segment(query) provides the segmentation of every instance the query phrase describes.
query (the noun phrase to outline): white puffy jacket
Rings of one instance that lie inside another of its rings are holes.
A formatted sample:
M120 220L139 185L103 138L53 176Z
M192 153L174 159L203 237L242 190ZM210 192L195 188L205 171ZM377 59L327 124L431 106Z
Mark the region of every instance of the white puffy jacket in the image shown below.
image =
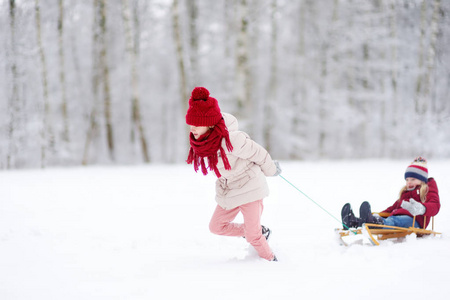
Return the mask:
M241 205L262 199L269 195L269 190L265 176L273 176L276 172L276 166L268 152L261 146L255 142L244 132L238 130L238 122L236 118L230 114L222 113L226 125L229 131L230 139L233 149L232 153L228 151L224 139L222 142L222 146L226 153L232 170L226 170L220 157L217 166L221 175L216 182L216 201L223 209L231 209Z

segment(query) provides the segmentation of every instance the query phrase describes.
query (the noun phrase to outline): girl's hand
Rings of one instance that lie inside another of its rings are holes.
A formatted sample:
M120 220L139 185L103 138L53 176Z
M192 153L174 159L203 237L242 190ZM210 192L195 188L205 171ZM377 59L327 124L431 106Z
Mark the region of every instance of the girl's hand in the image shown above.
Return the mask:
M272 176L277 176L281 174L282 170L278 161L274 160L274 162L276 166L276 173Z
M401 207L410 212L413 216L422 215L425 213L426 209L424 205L418 202L412 198L411 199L410 197L409 202L405 201L402 201L401 206Z

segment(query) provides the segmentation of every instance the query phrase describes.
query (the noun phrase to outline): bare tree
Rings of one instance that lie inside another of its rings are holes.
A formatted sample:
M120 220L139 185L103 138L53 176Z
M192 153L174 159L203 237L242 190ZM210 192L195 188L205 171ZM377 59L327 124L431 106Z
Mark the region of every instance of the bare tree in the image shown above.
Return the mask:
M50 110L49 96L48 79L47 65L46 58L44 50L42 43L41 22L40 11L40 5L39 0L35 0L36 31L37 36L37 40L39 51L39 55L41 63L42 68L41 72L42 80L43 94L44 108L43 121L43 125L41 129L41 166L43 169L46 165L48 147L49 144L52 149L54 145L54 140Z
M179 10L179 4L178 0L173 0L172 7L172 18L173 34L174 40L176 47L176 57L178 65L178 71L180 79L180 87L179 87L182 104L183 111L187 111L188 105L187 80L185 68L185 63L183 55L184 52L181 34L181 30Z
M111 110L111 100L110 81L109 74L110 74L108 62L108 55L107 48L108 50L107 37L107 19L106 0L99 0L100 10L100 18L99 23L101 35L100 54L100 61L102 73L103 94L104 114L105 120L107 141L109 156L111 160L115 161L115 156L114 154L115 150L112 119Z
M239 110L249 110L251 105L250 71L249 60L249 44L248 21L248 5L247 0L239 0L238 7L238 20L239 24L236 45L236 76L235 80L237 105Z
M186 2L188 11L189 23L189 41L190 47L189 52L190 56L191 82L191 86L197 86L200 84L199 79L199 70L198 61L199 53L198 49L199 45L198 38L197 26L198 12L198 6L196 0L189 0Z
M59 72L59 76L61 87L61 97L62 99L61 104L61 108L63 119L63 139L66 143L70 141L69 126L69 120L67 104L67 100L65 67L64 46L64 0L59 0L59 5L58 28L58 43L59 65L60 70Z
M18 78L18 74L16 60L15 58L16 54L16 5L15 0L9 0L9 14L10 20L9 20L11 36L10 45L11 51L11 55L10 59L11 63L11 71L12 89L11 94L8 105L9 114L8 137L7 169L11 168L15 165L14 161L15 155L17 152L17 144L15 131L16 129L20 103L19 93Z
M326 156L327 148L326 150L325 144L329 136L329 131L327 127L328 107L326 104L327 98L327 83L329 80L329 69L330 59L329 59L331 48L330 40L331 40L338 17L339 0L334 0L333 2L332 17L329 24L326 28L325 32L326 38L320 46L320 68L319 87L319 91L317 107L319 120L318 119L319 147L319 156L322 157ZM348 89L353 89L350 85ZM350 53L351 57L353 55L351 51Z
M277 99L278 75L277 77L278 69L278 62L277 58L278 46L278 39L277 32L278 26L276 17L277 7L277 0L272 0L271 7L271 33L270 56L270 74L269 79L267 96L265 102L264 122L265 126L264 132L265 138L265 145L266 149L270 152L272 147L272 131L274 128L276 116L274 112L277 106Z
M133 6L133 16L131 16L129 0L122 0L123 10L122 8L124 22L128 56L130 57L131 65L131 84L132 94L131 98L132 106L132 118L135 130L138 132L143 158L146 163L150 162L150 159L148 151L148 145L142 120L139 92L139 77L137 68L137 64L139 59L139 21L137 12L138 8L138 4L135 0ZM133 24L135 25L133 29L132 23ZM133 23L131 19L133 19Z
M292 89L291 106L293 110L299 112L294 114L293 115L291 121L292 135L294 138L290 148L289 158L296 159L301 159L305 154L306 147L301 147L301 142L307 138L307 127L304 121L308 112L308 105L306 105L307 75L303 67L305 65L306 55L306 35L308 8L311 5L309 1L303 1L298 3L297 13L294 14L293 27L294 38L297 40L294 46L294 61L292 71L292 77L294 86Z
M426 72L424 82L425 88L424 92L425 92L424 98L428 100L432 97L430 112L436 112L436 104L435 102L436 98L431 95L432 91L431 91L434 81L434 76L433 76L435 68L437 47L438 34L439 30L440 18L441 0L434 0L434 4L432 17L430 27L431 31L430 38L430 44L427 53L428 53L426 63Z
M397 115L399 108L398 85L399 70L398 61L398 48L397 43L392 42L390 48L390 59L391 63L390 74L391 79L390 80L392 92L392 98L390 108L385 110L390 111L390 130L393 131L397 130L398 125L398 119ZM397 40L398 36L397 21L396 16L397 12L396 3L395 1L391 1L389 9L389 38L393 41ZM389 153L389 157L398 157L398 147L396 147L389 142L387 146ZM388 143L387 134L385 135L386 143Z
M420 19L420 34L419 47L418 68L419 72L418 76L416 80L415 106L416 113L424 113L426 110L426 101L422 98L424 86L424 68L425 60L426 52L425 54L426 48L425 44L426 34L426 28L428 27L427 20L427 1L422 0Z
M91 145L94 141L96 136L98 136L99 132L98 119L100 84L101 78L101 66L99 61L100 45L100 32L99 28L100 16L100 9L99 0L94 0L93 7L93 26L92 30L93 34L92 47L92 78L91 82L92 94L92 101L91 110L89 116L89 125L87 131L84 147L84 150L82 160L82 164L84 165L88 164L89 160L89 156Z
M441 4L440 0L433 1L433 7L434 5L432 16L430 22L428 22L428 17L427 8L429 4L429 1L422 0L421 10L420 33L419 48L418 67L419 73L416 82L415 107L416 113L423 114L430 110L428 106L431 90L432 73L434 68L436 49L438 29L439 19L439 12ZM427 29L431 29L431 33L427 34ZM427 46L427 40L429 37L429 42Z

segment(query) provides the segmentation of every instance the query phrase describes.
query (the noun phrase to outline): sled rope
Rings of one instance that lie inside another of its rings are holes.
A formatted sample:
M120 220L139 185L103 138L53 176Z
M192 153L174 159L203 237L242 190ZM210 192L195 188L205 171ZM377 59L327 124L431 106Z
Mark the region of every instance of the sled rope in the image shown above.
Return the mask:
M284 177L281 175L278 176L280 177L284 180L290 185L298 191L315 204L324 211L330 216L334 219L339 223L356 235L357 233L357 231L350 230L350 228L344 224L343 223L319 204L307 195L293 184Z

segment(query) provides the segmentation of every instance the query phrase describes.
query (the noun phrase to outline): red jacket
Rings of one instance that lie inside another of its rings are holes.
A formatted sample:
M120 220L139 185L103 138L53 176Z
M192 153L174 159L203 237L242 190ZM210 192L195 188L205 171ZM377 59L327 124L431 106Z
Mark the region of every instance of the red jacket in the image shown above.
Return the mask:
M389 213L389 216L400 215L408 215L413 217L409 212L401 207L402 201L407 201L411 198L421 203L425 206L426 210L424 215L420 215L416 216L416 220L419 224L421 228L426 228L428 225L432 216L436 216L439 211L440 207L440 201L439 197L437 184L433 178L428 178L428 187L429 189L424 203L421 202L419 193L420 189L420 186L417 186L413 191L407 191L403 192L399 200L382 212ZM426 222L425 227L424 226L424 221ZM426 218L423 217L426 216Z

